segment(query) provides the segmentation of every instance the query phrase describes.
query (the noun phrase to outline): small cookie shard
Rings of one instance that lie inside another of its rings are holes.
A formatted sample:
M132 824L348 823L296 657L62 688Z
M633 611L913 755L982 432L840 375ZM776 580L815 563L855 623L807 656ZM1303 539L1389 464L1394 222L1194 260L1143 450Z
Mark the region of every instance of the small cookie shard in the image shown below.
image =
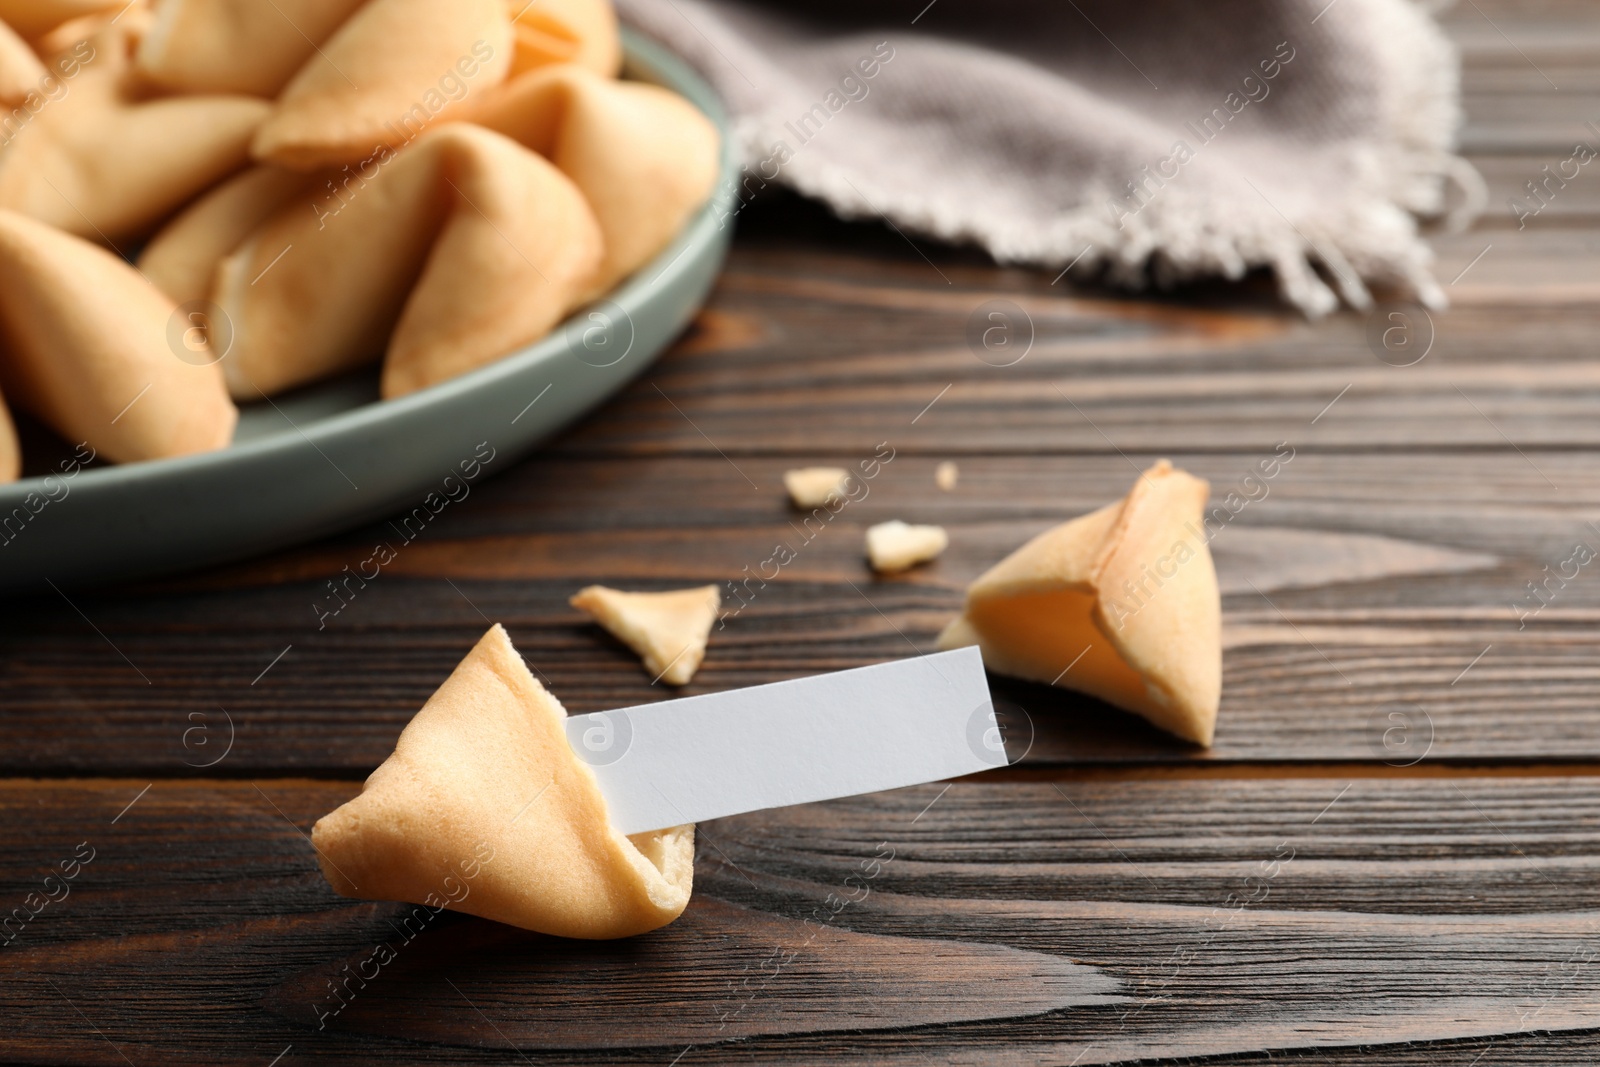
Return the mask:
M598 295L651 259L679 234L687 218L710 196L716 177L719 137L713 124L688 101L658 86L604 79L574 64L541 68L514 78L485 96L469 113L469 120L503 133L553 161L580 188L593 210L604 236L605 256L589 295Z
M599 228L580 193L553 165L500 134L456 122L432 131L398 153L386 153L371 175L310 205L291 199L218 266L211 296L233 324L233 348L223 365L236 398L268 395L373 361L388 348L381 386L385 398L399 396L499 358L546 333L578 302L601 257Z
M621 69L622 52L616 14L609 0L504 0L513 20L514 56L510 73L511 77L539 67L563 63L574 63L603 77L615 78Z
M111 242L142 235L170 213L247 162L250 137L271 108L267 102L252 97L213 95L141 99L128 93L130 50L138 32L131 17L108 27L51 60L50 66L61 74L68 91L30 115L0 151L0 207L19 212L80 236Z
M277 107L257 133L251 149L255 159L303 170L370 159L377 148L395 148L418 137L424 129L457 113L504 78L512 60L512 28L502 0L369 0L334 33L281 92Z
M140 74L166 89L195 93L239 93L269 98L275 97L300 68L315 56L317 48L366 0L167 0L155 5L154 17L135 57Z
M935 484L942 491L948 492L954 490L958 482L959 476L959 467L952 461L943 461L937 465L935 472Z
M342 896L432 904L447 896L455 910L557 936L593 939L626 937L653 930L678 918L689 901L693 871L693 825L627 836L614 829L592 771L576 757L565 735L565 709L531 674L499 624L490 629L402 731L393 753L369 777L358 796L316 822L311 835L325 879Z
M69 441L84 441L112 461L129 462L218 449L230 443L238 412L228 398L219 369L201 344L180 356L169 346L174 304L128 264L95 245L19 215L0 211L0 379L8 397L38 416Z
M1212 742L1221 688L1221 621L1219 589L1201 518L1210 486L1162 460L1144 473L1124 499L1040 534L977 579L968 590L964 612L940 637L941 650L977 643L987 666L997 672L1083 691L1140 715L1182 738L1207 746Z
M825 505L832 499L844 496L850 474L847 469L828 467L809 467L787 470L783 476L784 485L795 508L809 511Z
M936 558L948 545L948 534L942 527L931 525L909 525L897 519L871 526L866 532L866 551L872 568L879 573L896 573Z
M31 93L42 93L45 87L45 68L28 44L4 22L0 20L0 102L15 104Z
M230 179L201 197L163 228L148 242L138 261L139 270L178 304L209 298L216 266L242 243L252 231L298 193L305 193L308 205L313 199L308 189L311 179L302 173L270 167L254 167Z
M597 585L586 587L570 599L571 605L584 611L639 655L652 678L677 686L688 684L703 660L710 631L720 605L720 590L714 585L660 593L629 593Z

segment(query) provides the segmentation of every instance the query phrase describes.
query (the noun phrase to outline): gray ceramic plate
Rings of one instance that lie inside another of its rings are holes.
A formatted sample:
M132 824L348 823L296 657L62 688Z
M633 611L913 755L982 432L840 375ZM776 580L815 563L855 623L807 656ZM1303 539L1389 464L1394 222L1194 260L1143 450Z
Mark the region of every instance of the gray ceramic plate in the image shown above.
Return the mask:
M420 506L413 527L463 493L462 484L491 476L635 378L681 330L697 310L715 278L731 234L714 201L696 215L668 248L606 298L582 310L543 340L475 372L393 401L378 401L376 369L244 408L233 446L217 452L169 460L83 469L70 479L31 477L0 487L0 592L125 580L238 559ZM671 87L709 114L724 136L718 196L734 186L734 165L725 118L713 91L682 62L648 39L625 33L627 76Z

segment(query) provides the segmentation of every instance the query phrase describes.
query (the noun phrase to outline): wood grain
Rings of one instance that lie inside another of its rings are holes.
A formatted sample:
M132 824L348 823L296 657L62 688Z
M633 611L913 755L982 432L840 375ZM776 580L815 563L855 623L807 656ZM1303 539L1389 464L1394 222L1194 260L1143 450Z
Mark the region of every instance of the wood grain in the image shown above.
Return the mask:
M368 554L383 528L163 587L156 618L148 596L78 594L24 602L0 627L9 653L0 664L10 732L0 765L14 773L275 774L365 775L387 752L404 724L491 620L506 622L525 657L574 712L640 704L665 697L626 651L565 603L589 580L642 589L731 580L769 556L775 540L799 541L794 515L774 490L785 461L752 459L748 469L774 491L753 492L719 456L629 462L537 460L477 490L319 628L314 604L334 604L325 585ZM1540 455L1537 466L1570 491L1553 492L1520 455L1512 453L1407 459L1299 454L1212 542L1225 595L1225 697L1216 747L1207 754L1174 743L1132 718L1075 695L1004 681L999 694L1031 715L1036 737L1027 759L1054 763L1372 759L1404 764L1416 753L1395 748L1402 734L1444 761L1568 760L1600 753L1594 707L1600 696L1600 585L1585 571L1524 625L1515 608L1537 606L1525 589L1582 542L1600 546L1586 503L1600 488L1596 470L1579 451ZM964 459L957 489L942 493L932 482L933 457L900 456L772 582L725 591L727 615L690 693L729 688L890 659L929 648L972 577L1030 535L1124 493L1135 472L1121 456ZM874 581L860 556L864 526L893 517L947 524L953 545L940 562L898 580ZM1237 488L1259 456L1189 454L1177 460L1211 479L1219 499ZM1542 698L1510 715L1506 709L1536 679ZM682 486L698 486L702 504L680 507Z
M1464 147L1489 186L1488 210L1469 232L1430 235L1449 312L1390 306L1309 323L1281 307L1264 272L1137 299L1082 279L994 265L975 252L831 217L815 205L769 189L744 212L726 276L687 335L620 398L532 458L479 485L365 586L347 574L394 532L385 522L247 564L145 585L9 601L0 617L0 956L0 1063L575 1064L1091 1063L1586 1064L1600 1059L1600 667L1600 585L1589 568L1533 601L1528 591L1583 543L1600 548L1598 163L1521 220L1507 201L1600 130L1600 17L1584 0L1472 0L1440 15L1463 51ZM1016 767L977 778L723 820L699 827L696 896L683 921L644 938L601 945L544 938L447 912L421 925L406 905L338 899L319 877L305 832L389 752L400 729L492 619L505 622L528 661L574 712L662 700L632 655L565 604L590 580L641 590L717 581L729 610L691 694L854 666L928 650L971 578L1030 535L1123 495L1138 469L1165 455L1212 482L1215 504L1284 444L1295 456L1212 542L1224 594L1224 695L1216 746L1201 752L1099 703L1050 687L992 679ZM810 537L778 488L787 466L857 463L884 446L894 451L866 497ZM939 562L894 579L873 579L860 558L865 526L891 518L944 524L953 542ZM1021 362L992 366L968 339L975 312L1008 300ZM804 546L775 579L730 590L784 539ZM1397 310L1423 358L1411 366L1377 341ZM955 491L935 487L935 464L960 462ZM397 957L372 975L378 945Z
M79 1062L262 1062L291 1044L297 1056L347 1063L374 1054L416 1063L491 1062L498 1055L558 1050L564 1062L665 1061L689 1048L700 1062L957 1062L1080 1063L1344 1045L1382 1046L1594 1028L1600 972L1593 964L1597 915L1593 871L1600 853L1600 782L1541 778L1509 780L965 784L922 787L708 823L700 833L697 898L685 920L649 936L598 946L537 937L466 916L406 923L409 908L340 900L322 883L303 832L319 813L350 795L350 785L288 781L167 783L114 782L0 783L0 824L9 864L0 891L19 903L82 840L96 848L65 899L48 907L0 951L0 1000L12 1025L0 1032L0 1054L23 1059L50 1048ZM377 945L390 945L394 960L371 965Z
M832 452L867 458L881 442L907 454L965 456L998 452L1144 454L1194 450L1268 452L1286 440L1298 450L1481 449L1575 447L1595 443L1591 411L1599 381L1589 360L1590 311L1569 302L1594 297L1590 252L1572 234L1530 230L1493 248L1452 288L1458 311L1432 318L1433 348L1417 366L1397 367L1381 361L1367 343L1371 318L1345 313L1310 327L1278 311L1190 312L1175 308L1157 319L1141 304L1111 304L1055 295L1044 280L1008 292L1024 335L1031 321L1034 345L1015 366L992 367L975 356L965 339L968 319L997 292L979 286L975 271L947 264L948 288L921 260L861 265L796 250L773 256L735 256L719 290L726 313L766 320L769 339L666 363L614 403L615 419L587 421L556 449L566 456L694 454L714 456L805 455L824 440ZM1440 239L1440 274L1454 278L1492 241L1475 234ZM818 320L834 323L833 339L800 352L779 340ZM1504 304L1560 297L1536 322L1503 314ZM809 285L795 273L835 272L838 281ZM1538 337L1536 356L1518 341ZM1427 326L1417 317L1419 344Z

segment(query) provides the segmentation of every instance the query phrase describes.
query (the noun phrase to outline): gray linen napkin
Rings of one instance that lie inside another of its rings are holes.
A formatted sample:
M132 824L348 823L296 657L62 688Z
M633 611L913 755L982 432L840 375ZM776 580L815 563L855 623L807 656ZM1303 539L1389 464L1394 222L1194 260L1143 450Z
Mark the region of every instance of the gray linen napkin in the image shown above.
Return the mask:
M824 201L845 217L883 217L907 233L977 243L1002 262L1031 264L1136 287L1271 267L1284 297L1310 315L1371 302L1366 283L1386 285L1438 306L1444 295L1427 270L1432 256L1418 233L1418 216L1465 221L1482 206L1482 182L1450 149L1459 118L1457 57L1428 13L1410 0L1064 0L819 0L786 8L736 0L618 0L624 20L687 58L713 82L729 105L745 170L739 189L723 191L732 215L774 181Z

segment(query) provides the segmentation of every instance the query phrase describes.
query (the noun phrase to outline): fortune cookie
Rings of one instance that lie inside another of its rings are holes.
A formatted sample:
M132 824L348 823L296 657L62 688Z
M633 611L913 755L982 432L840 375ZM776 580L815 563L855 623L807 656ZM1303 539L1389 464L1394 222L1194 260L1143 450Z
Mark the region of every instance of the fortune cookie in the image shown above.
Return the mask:
M0 399L0 483L15 481L20 476L21 466L20 446L12 419L3 399Z
M512 62L512 29L502 0L369 0L324 43L316 58L308 61L283 90L276 109L257 134L251 150L258 160L303 169L369 160L380 147L394 148L413 140L429 125L457 113L503 79Z
M605 241L605 258L590 296L606 290L660 252L679 232L690 213L707 199L715 183L719 142L715 126L689 102L667 90L648 84L607 80L575 65L546 67L519 76L487 95L470 111L470 120L505 134L552 160L583 192L599 222Z
M547 65L572 63L606 78L615 78L620 71L622 52L616 16L610 0L504 0L513 19L514 51L510 77Z
M239 398L269 395L370 361L388 349L381 388L385 397L398 396L494 360L547 332L577 301L599 262L601 236L587 205L569 180L546 161L507 138L475 126L453 123L432 131L398 153L388 151L370 168L310 204L291 199L218 267L211 295L232 323L234 344L224 364L232 393Z
M103 12L113 12L126 4L126 0L0 0L0 19L22 36L28 38L36 38L70 20Z
M589 614L609 632L639 655L652 678L677 686L687 685L703 661L710 632L720 605L720 593L716 585L658 593L629 593L597 585L587 587L571 598L570 604Z
M308 192L312 179L303 173L272 167L254 167L237 175L208 192L161 229L147 244L138 261L139 270L178 304L209 298L216 266L295 194Z
M316 822L311 835L323 875L342 896L433 904L446 897L453 909L547 934L592 939L628 937L660 927L679 917L689 901L693 872L693 825L625 836L613 827L592 770L576 757L566 737L563 706L533 678L500 625L491 628L403 730L393 752L367 780L358 796Z
M40 92L45 78L45 68L29 45L6 24L0 20L0 103L15 104L31 93Z
M1125 499L1040 534L979 577L968 589L963 613L939 638L943 650L977 643L987 666L996 672L1082 691L1140 715L1180 737L1208 746L1212 741L1221 688L1220 595L1201 515L1210 486L1163 460L1143 473Z
M182 92L246 94L274 98L303 65L317 57L317 48L366 0L161 0L136 54L137 70L155 84Z
M67 92L45 102L0 150L0 208L16 211L76 234L112 243L142 234L175 209L247 162L250 137L271 106L262 100L240 96L186 96L141 100L125 92L134 32L126 23L107 27L51 64L62 73Z
M0 210L0 380L7 396L45 421L69 442L86 441L97 453L120 463L224 448L231 439L238 413L227 397L221 373L200 340L184 345L182 359L172 341L175 305L129 265L98 246L22 216Z

